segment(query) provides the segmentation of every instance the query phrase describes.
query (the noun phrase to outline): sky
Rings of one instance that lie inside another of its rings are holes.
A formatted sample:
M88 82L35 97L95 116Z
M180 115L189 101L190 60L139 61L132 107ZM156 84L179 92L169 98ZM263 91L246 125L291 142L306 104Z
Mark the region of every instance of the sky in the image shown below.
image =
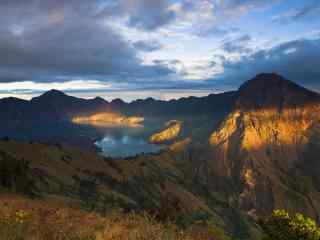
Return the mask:
M263 72L275 72L314 91L320 91L320 0L89 0L0 0L0 98L10 96L29 99L51 89L57 89L75 96L90 98L98 95L110 100L114 98L121 98L127 101L139 98L153 97L164 100L192 95L199 96L237 89L244 82Z

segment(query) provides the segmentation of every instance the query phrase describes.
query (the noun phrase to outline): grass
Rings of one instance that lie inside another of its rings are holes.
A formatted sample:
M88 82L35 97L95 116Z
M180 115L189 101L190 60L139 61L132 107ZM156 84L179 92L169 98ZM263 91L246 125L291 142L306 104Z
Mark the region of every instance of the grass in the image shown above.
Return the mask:
M97 214L84 211L75 206L69 206L56 202L40 200L32 200L16 196L4 195L0 197L0 236L1 240L224 240L228 239L221 230L208 223L202 222L196 223L185 228L181 228L174 223L166 222L160 222L150 215L146 213L124 213L119 210L112 210L104 217Z

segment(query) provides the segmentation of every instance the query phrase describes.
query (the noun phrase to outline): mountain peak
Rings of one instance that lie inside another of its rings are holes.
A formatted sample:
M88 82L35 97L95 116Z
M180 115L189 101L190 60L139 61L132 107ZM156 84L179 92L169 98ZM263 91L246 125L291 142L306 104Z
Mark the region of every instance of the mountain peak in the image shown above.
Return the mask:
M67 96L64 92L54 89L52 89L48 91L41 95L42 97L45 96Z
M237 106L238 108L245 109L276 108L280 110L284 107L302 106L303 105L318 102L316 103L320 103L320 95L304 88L291 81L286 79L280 75L273 73L263 73L258 75L254 78L246 82L239 88Z
M125 103L122 99L118 98L114 99L110 102L113 104L118 105L126 104Z
M264 72L266 73L261 73L256 75L253 79L263 81L263 80L272 81L272 80L277 81L285 80L286 79L282 76L276 73L268 73Z
M61 99L73 98L75 97L69 96L63 92L58 90L53 89L51 90L50 90L37 97L33 98L32 101L51 102L57 102L61 101Z
M280 88L287 87L290 85L291 88L302 88L293 82L286 79L280 75L279 75L275 73L262 73L255 76L255 77L250 80L249 80L242 84L239 90L240 92L244 92L250 90L256 90L260 91L262 90L267 91L272 89L276 87L276 88Z
M103 98L99 96L98 96L93 99L91 100L97 103L106 103L107 101Z

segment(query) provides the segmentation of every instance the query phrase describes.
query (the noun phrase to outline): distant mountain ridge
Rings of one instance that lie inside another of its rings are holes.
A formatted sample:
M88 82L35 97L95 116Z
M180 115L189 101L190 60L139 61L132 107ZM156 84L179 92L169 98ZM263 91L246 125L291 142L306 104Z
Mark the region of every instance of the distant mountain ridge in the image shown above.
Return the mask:
M28 101L15 98L8 98L0 99L0 109L1 117L0 122L15 125L25 122L36 122L41 121L45 122L56 121L69 121L76 116L83 116L103 112L115 112L130 115L137 115L154 117L168 115L181 115L208 114L224 112L228 112L232 106L235 93L231 92L216 94L212 94L206 97L194 97L182 98L177 100L163 101L150 98L143 100L137 100L130 103L126 103L120 99L116 99L110 102L98 97L88 100L70 96L58 90L51 90L43 94Z
M234 106L241 108L248 108L271 107L277 104L277 108L315 102L320 101L320 95L301 87L294 83L276 74L259 74L254 78L246 82L240 87L238 91L218 94L211 94L205 97L190 97L167 101L157 100L150 98L143 100L139 99L129 103L124 102L120 99L115 99L109 102L99 97L87 100L71 96L57 90L51 90L43 94L28 101L12 97L0 99L0 109L1 117L0 122L5 122L9 125L32 121L67 121L76 116L90 115L95 113L111 111L129 115L135 115L150 116L154 117L167 115L178 116L176 115L217 114L225 114L231 111Z
M0 99L0 130L5 129L5 134L9 136L19 128L30 129L36 124L48 124L71 123L72 119L76 117L89 117L95 114L106 113L115 113L130 117L135 116L147 118L166 118L165 122L176 118L180 120L199 118L198 122L189 122L188 124L193 126L197 125L201 129L203 124L209 129L213 129L217 127L219 123L225 119L228 114L237 109L249 111L254 109L269 108L275 108L279 111L284 108L316 103L320 98L318 94L301 87L294 83L276 74L268 74L264 73L257 76L241 85L238 91L227 92L218 94L211 94L205 97L190 97L167 101L157 100L150 98L137 100L127 103L118 98L110 102L98 97L88 100L70 96L58 90L51 90L43 94L28 101L10 97L8 98ZM207 130L201 130L200 136L205 135Z

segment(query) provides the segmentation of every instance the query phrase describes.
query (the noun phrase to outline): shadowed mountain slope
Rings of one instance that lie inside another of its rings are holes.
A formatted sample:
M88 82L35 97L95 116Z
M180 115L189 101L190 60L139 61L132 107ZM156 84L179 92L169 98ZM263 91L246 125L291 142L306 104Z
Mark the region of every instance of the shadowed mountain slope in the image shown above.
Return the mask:
M145 100L137 100L127 104L120 99L116 99L110 102L110 103L98 97L93 99L88 100L69 96L57 90L50 90L42 95L34 98L30 101L26 101L15 98L8 98L0 99L0 105L1 121L13 126L27 122L34 122L47 121L51 122L68 121L77 116L86 116L97 113L104 112L114 112L129 115L136 115L152 117L185 115L188 116L195 114L215 114L220 115L229 111L233 103L235 93L233 92L218 94L212 94L206 97L199 98L195 97L184 98L177 100L166 101L156 100L149 98Z
M236 103L237 108L244 110L265 109L269 108L276 109L280 111L287 108L300 106L303 107L310 104L319 103L320 101L320 96L319 94L306 89L298 85L293 82L288 80L277 74L272 74L264 73L258 75L254 78L244 83L239 89L238 93L238 97Z
M206 97L197 98L197 97L182 98L177 100L165 101L155 100L150 98L143 100L138 100L130 103L126 103L119 99L108 102L99 97L87 100L66 95L62 92L55 90L51 90L38 97L34 98L30 101L26 101L14 98L10 98L0 99L0 137L7 136L14 139L43 141L51 143L57 142L69 145L88 148L94 148L94 141L102 137L103 127L106 127L103 121L95 122L94 126L89 120L83 126L79 126L74 119L93 119L97 116L105 116L118 115L128 120L135 119L144 119L154 124L149 127L156 129L164 123L172 119L178 119L185 123L183 130L189 133L192 125L193 132L198 136L198 140L206 139L217 125L230 111L234 103L236 93L232 92L219 94L212 94Z

